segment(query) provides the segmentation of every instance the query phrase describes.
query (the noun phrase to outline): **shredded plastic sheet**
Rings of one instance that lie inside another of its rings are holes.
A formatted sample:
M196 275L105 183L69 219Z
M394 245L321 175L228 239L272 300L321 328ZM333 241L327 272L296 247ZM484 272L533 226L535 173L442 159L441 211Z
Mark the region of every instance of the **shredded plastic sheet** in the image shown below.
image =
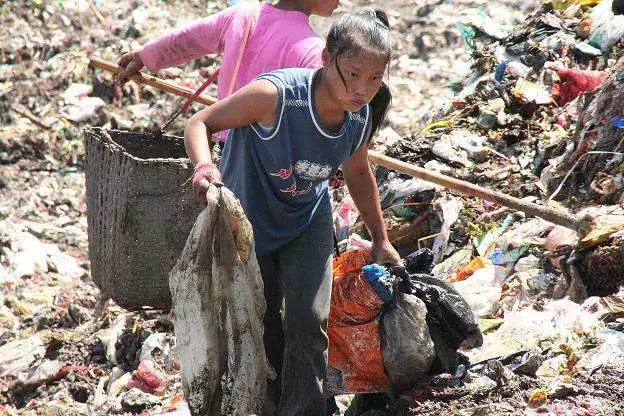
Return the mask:
M266 308L263 292L263 285L255 253L252 229L238 201L226 187L211 187L207 193L208 204L205 210L199 215L180 258L170 274L170 287L173 298L174 325L179 351L183 391L192 415L221 415L244 416L261 413L266 393L267 364L263 342L263 316Z

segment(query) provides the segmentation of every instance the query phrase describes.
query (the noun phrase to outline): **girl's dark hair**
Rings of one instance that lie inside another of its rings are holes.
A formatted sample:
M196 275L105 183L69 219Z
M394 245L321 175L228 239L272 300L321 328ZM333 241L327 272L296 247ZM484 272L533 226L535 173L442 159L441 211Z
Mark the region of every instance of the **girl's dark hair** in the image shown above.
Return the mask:
M389 22L386 13L380 10L366 10L363 11L345 14L331 28L327 37L326 47L328 54L334 61L340 77L346 88L346 82L338 64L338 57L347 56L353 56L363 50L371 51L382 54L386 59L386 70L391 56L391 52L389 36ZM382 81L382 85L370 103L372 114L372 123L369 138L373 136L379 128L387 113L392 99L390 89L386 83Z

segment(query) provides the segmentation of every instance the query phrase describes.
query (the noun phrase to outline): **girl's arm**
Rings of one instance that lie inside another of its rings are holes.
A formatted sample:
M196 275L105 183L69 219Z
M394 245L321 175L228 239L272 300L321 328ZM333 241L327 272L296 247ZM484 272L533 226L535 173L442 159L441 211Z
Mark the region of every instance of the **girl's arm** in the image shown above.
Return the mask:
M400 256L389 242L380 204L379 195L375 179L368 163L368 158L367 145L363 144L352 156L343 163L342 167L345 181L352 198L362 217L371 235L373 244L373 258L379 264L389 263L397 265L400 261Z
M224 37L240 7L231 7L187 25L167 31L146 43L138 52L139 58L148 70L153 71L172 66L184 64L192 60L208 54L223 52Z
M211 53L219 53L223 51L224 37L233 20L235 13L240 7L231 7L182 27L169 30L149 41L140 49L123 54L117 62L121 69L115 78L116 82L121 83L125 82L133 75L139 72L144 67L153 72L165 68L186 63L192 60Z
M185 147L188 155L193 163L212 163L211 159L209 138L211 134L220 131L249 125L258 122L268 126L275 124L277 117L277 107L279 99L277 87L268 80L257 80L245 86L230 96L202 110L190 117L186 124L185 133Z

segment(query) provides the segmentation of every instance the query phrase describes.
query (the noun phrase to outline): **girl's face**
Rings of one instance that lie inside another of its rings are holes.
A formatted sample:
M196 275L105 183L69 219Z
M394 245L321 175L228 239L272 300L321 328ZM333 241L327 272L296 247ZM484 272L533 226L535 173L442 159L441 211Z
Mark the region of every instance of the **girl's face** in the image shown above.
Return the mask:
M340 0L309 0L309 6L310 13L323 17L328 17L332 15L335 10L338 6Z
M330 96L337 101L344 110L350 112L355 112L371 101L381 86L387 64L386 57L379 54L366 51L361 51L355 55L338 57L338 59L330 58L326 50L323 53L323 60ZM344 80L340 77L341 72Z

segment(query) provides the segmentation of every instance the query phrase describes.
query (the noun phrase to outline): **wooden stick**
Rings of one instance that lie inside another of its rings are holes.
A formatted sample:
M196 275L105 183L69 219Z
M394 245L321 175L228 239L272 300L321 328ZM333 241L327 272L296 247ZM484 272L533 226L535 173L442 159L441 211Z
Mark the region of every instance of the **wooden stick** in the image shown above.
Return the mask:
M143 84L148 85L154 88L187 98L191 97L195 91L172 82L163 80L140 72L139 73L130 77L134 81L139 84ZM90 59L90 66L104 70L113 74L117 74L120 70L119 66L113 62L107 61L98 57L92 56ZM217 99L207 95L202 94L194 98L195 101L208 105L216 103Z
M369 158L371 162L402 173L434 183L470 196L474 196L484 200L489 200L512 209L524 212L544 219L555 224L578 231L580 231L587 226L586 220L582 220L571 214L548 207L542 206L467 182L453 178L406 163L374 151L369 151Z
M40 127L48 130L52 128L52 126L48 124L28 110L26 107L18 103L11 104L11 109L17 113L25 117Z
M93 0L89 0L89 3L90 7L97 18L104 27L106 25L106 21L104 17Z

